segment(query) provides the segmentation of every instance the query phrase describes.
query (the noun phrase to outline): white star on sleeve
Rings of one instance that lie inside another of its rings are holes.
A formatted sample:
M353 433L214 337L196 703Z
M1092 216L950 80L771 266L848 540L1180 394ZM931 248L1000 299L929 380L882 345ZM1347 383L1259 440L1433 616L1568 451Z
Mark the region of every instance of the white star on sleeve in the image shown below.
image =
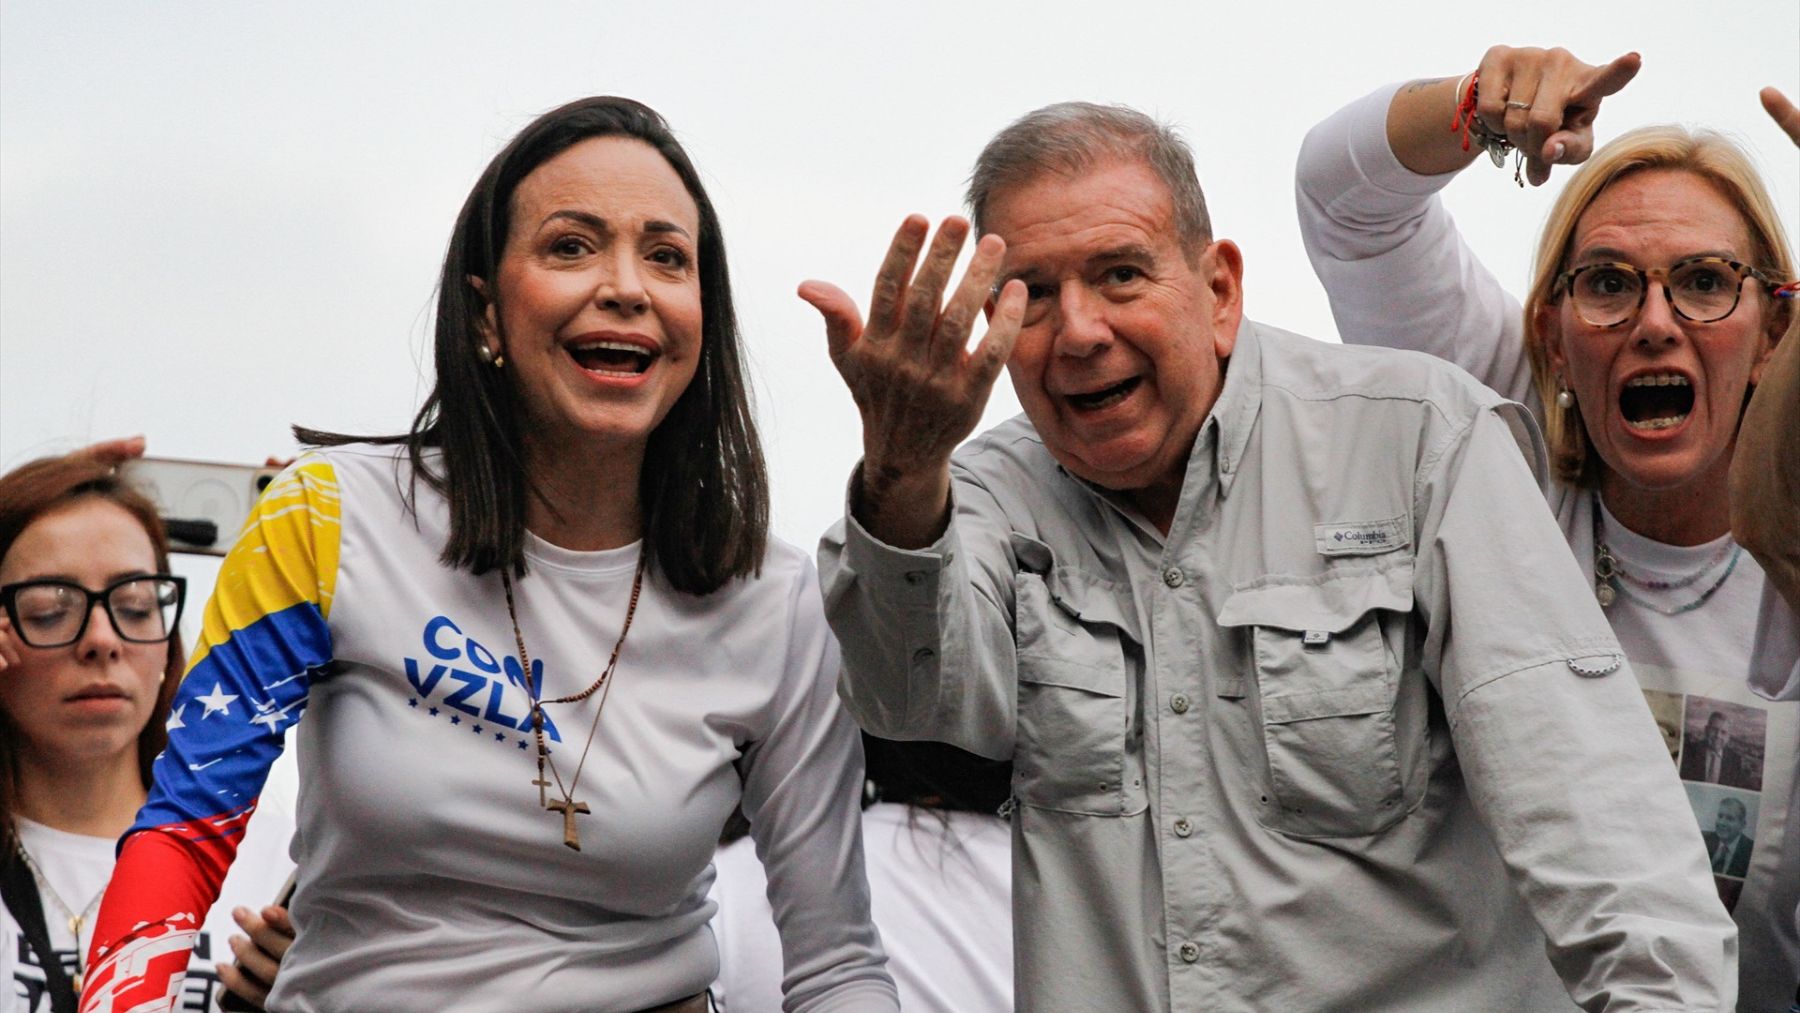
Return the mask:
M172 712L165 726L166 730L171 731L185 727L183 716L185 709L185 703Z
M229 716L231 703L239 698L237 694L222 694L222 684L216 682L211 694L195 698L204 705L203 718L210 717L217 713L222 713Z

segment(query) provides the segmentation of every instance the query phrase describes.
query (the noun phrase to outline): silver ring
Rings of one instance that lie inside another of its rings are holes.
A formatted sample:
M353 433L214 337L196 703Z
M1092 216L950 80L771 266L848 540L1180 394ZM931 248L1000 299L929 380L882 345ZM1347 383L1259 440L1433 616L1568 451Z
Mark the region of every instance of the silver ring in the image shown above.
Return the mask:
M1509 110L1513 109L1526 110L1530 110L1532 107L1531 103L1522 102L1511 100L1505 101L1505 108Z

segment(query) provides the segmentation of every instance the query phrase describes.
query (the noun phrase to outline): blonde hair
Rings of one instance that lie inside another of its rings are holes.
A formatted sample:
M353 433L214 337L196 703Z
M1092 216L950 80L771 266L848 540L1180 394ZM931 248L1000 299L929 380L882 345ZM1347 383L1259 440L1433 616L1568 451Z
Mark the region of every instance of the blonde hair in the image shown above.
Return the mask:
M1772 200L1750 158L1737 143L1717 132L1660 124L1631 131L1607 144L1573 175L1553 205L1536 252L1532 283L1524 308L1524 342L1537 393L1545 408L1545 435L1556 477L1567 484L1589 488L1598 482L1598 462L1578 406L1562 409L1555 404L1559 381L1551 359L1551 336L1540 331L1536 321L1551 302L1556 279L1563 269L1578 219L1610 185L1638 172L1661 169L1689 172L1712 184L1743 218L1752 246L1750 263L1784 282L1795 278L1795 269L1786 234ZM1785 301L1771 301L1777 342L1796 331L1800 318Z

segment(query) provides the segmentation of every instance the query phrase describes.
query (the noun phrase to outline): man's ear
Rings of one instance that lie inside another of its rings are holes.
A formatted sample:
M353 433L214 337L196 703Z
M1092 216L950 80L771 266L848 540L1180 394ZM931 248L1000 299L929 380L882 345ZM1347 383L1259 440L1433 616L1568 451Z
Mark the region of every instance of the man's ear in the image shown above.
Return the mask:
M1240 249L1231 240L1216 240L1201 255L1200 271L1212 297L1213 340L1217 357L1224 360L1232 353L1243 315L1243 257Z

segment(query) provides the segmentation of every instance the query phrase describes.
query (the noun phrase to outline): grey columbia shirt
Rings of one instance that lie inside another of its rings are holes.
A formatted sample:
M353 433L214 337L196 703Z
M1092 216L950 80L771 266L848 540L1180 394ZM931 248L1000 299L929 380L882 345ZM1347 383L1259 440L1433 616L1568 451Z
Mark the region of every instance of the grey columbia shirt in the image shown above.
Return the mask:
M938 739L1015 764L1014 901L1018 1008L1033 1010L1557 1010L1731 1009L1734 997L1736 931L1717 899L1688 805L1648 708L1519 451L1542 466L1542 442L1527 415L1454 368L1420 354L1327 345L1245 321L1221 393L1196 442L1167 538L1110 494L1062 472L1025 418L1002 424L959 450L953 463L953 517L941 540L920 552L884 546L849 517L824 538L820 555L828 617L843 646L842 696L864 727L883 737Z

